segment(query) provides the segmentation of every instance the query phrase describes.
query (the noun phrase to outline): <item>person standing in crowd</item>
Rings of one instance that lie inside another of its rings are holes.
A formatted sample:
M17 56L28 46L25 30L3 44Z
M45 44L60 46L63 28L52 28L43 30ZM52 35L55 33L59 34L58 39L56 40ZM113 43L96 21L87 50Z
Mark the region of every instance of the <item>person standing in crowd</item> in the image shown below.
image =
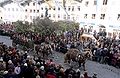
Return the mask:
M21 69L20 64L18 62L17 65L14 70L14 72L17 76L18 74L18 77L20 77Z
M97 78L97 74L95 72L92 77L93 78Z

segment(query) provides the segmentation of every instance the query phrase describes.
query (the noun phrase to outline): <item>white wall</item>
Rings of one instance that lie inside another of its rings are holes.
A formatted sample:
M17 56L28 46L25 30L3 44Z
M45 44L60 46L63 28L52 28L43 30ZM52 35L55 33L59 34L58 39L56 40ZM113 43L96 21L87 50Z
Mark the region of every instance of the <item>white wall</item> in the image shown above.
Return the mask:
M25 16L25 21L27 21L32 22L33 18L34 20L35 18L40 16L40 5L38 4L34 2L30 2L28 6L27 4L24 8ZM34 5L33 6L34 3L36 4ZM32 11L32 12L29 11L33 10ZM39 10L39 12L36 11ZM35 13L34 11L35 9ZM27 10L27 11L26 12L26 10Z
M0 20L4 19L3 18L3 14L4 12L3 8L0 7Z
M4 21L7 22L14 22L18 20L22 20L23 22L24 18L24 10L22 6L20 6L16 3L10 3L12 4L8 4L3 7L4 11L3 17L4 15Z

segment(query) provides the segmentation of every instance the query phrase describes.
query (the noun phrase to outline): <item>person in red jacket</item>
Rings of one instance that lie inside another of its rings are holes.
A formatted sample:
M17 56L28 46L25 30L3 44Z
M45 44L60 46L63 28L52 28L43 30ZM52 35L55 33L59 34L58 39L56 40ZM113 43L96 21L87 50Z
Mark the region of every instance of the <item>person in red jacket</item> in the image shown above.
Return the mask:
M47 78L57 78L54 73L51 73L49 72L46 77Z

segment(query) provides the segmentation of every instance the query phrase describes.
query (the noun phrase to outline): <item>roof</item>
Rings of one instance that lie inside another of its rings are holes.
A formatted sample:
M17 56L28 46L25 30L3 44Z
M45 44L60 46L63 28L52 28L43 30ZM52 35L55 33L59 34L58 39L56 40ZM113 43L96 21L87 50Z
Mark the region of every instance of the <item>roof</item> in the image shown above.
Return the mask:
M41 0L37 1L37 0L32 1L34 0L26 0L26 1L19 3L23 6L25 6L32 2L34 2L38 4L41 4L46 2L43 0L39 1Z
M12 0L7 0L5 1L0 3L0 7L2 7L13 2Z
M31 0L27 0L19 4L23 5L21 6L25 6L29 3L33 1Z

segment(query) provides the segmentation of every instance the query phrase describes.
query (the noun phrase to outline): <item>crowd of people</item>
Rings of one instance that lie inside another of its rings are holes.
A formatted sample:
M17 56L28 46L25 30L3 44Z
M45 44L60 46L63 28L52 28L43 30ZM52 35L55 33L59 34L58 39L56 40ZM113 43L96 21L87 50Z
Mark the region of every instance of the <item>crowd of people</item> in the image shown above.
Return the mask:
M58 64L57 64L51 59L45 60L40 57L38 57L30 56L27 51L23 52L16 49L18 48L10 47L8 47L2 43L0 43L0 55L1 53L0 58L0 78L97 78L95 72L93 76L93 77L88 76L88 73L85 71L82 75L81 72L79 69L75 70L71 67L67 69L65 69L62 65Z
M100 36L98 40L99 41L99 45L98 46L94 46L92 49L92 51L94 55L93 59L98 62L110 65L120 68L120 40L119 39L115 39L115 36L114 38L106 37L106 36L103 32L103 35L100 33L97 34Z
M30 32L22 33L13 32L12 29L15 29L12 27L13 28L8 31L12 31L11 35L10 36L12 40L13 38L13 43L22 45L27 47L27 49L25 49L25 52L21 52L15 47L8 47L2 43L0 45L0 58L1 56L0 63L0 69L2 74L1 77L6 78L11 78L9 77L16 78L56 78L97 78L95 73L93 77L89 77L87 73L81 74L81 72L78 68L78 70L74 70L73 67L72 67L68 69L63 68L62 65L58 65L54 63L52 59L51 59L47 61L46 60L39 57L37 57L29 56L26 50L29 48L33 48L34 44L38 45L42 43L43 42L50 44L54 43L54 46L52 46L52 49L58 52L62 52L65 53L70 48L76 48L80 49L87 48L91 49L91 51L93 55L92 60L95 61L115 66L120 68L120 46L119 39L111 38L106 37L106 32L104 31L98 33L94 32L93 36L95 37L97 41L95 42L94 40L90 39L87 40L89 41L82 41L79 39L80 37L84 32L84 30L82 29L76 32L72 31L73 32L68 32L59 36L54 33L53 33L49 36L44 36L37 33ZM5 26L11 26L9 25L1 25L2 29L2 30L6 31L6 28L10 29L9 28ZM10 35L10 32L9 33Z

